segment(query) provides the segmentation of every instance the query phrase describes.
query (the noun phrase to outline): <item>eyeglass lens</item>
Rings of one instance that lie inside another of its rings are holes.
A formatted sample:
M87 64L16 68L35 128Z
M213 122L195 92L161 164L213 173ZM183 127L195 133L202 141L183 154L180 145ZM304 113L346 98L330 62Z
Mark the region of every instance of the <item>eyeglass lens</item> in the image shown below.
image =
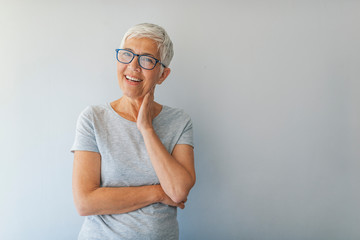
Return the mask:
M154 68L156 64L156 60L150 56L140 55L139 58L139 63L141 67L146 69L150 69ZM119 50L118 52L118 56L117 56L119 61L126 64L131 62L135 56L134 53L131 52L126 50Z

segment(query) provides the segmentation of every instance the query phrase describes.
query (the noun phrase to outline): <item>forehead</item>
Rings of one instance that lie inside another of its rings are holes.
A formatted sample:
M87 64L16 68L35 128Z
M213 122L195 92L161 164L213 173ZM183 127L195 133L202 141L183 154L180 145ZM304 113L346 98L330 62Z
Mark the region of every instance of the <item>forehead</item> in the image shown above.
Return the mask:
M134 53L139 54L150 54L156 57L159 57L158 48L157 43L153 40L149 38L130 38L132 39L127 39L125 40L123 48L126 49L131 49Z

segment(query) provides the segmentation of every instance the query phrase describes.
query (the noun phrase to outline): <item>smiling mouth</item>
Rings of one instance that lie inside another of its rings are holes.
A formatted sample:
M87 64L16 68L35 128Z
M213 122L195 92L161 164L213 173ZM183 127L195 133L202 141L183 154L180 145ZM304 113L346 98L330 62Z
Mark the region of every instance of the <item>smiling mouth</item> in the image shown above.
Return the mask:
M143 80L132 77L125 75L125 78L130 81L133 82L142 82Z

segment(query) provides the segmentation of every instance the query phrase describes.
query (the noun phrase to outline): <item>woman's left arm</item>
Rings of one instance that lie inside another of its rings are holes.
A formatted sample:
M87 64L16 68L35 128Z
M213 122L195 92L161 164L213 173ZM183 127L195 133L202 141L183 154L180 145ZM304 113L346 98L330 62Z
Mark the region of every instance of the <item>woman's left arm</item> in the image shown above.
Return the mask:
M146 147L148 153L155 171L159 179L161 185L164 191L174 202L178 203L186 201L188 195L195 182L196 179L194 163L194 154L192 146L184 144L179 144L175 146L171 155L162 143L152 126L153 117L151 113L152 105L154 102L154 88L144 97L138 116L137 121L138 128L142 134Z

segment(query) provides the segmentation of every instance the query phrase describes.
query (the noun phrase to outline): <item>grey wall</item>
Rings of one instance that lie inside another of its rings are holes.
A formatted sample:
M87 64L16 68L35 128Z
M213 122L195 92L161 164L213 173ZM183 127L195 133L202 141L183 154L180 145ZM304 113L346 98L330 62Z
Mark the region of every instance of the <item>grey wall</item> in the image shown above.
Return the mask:
M81 110L91 104L99 104L119 98L122 94L117 86L114 49L118 47L123 33L133 24L152 21L165 27L173 39L175 50L171 76L157 90L157 100L166 105L183 108L192 116L195 129L197 183L191 193L185 210L179 211L181 239L275 239L317 239L360 239L360 162L360 107L360 60L359 1L330 0L296 1L113 1L6 1L0 0L0 144L1 148L0 185L0 239L75 239L83 221L74 208L71 190L72 156L69 151L73 141L76 119Z

